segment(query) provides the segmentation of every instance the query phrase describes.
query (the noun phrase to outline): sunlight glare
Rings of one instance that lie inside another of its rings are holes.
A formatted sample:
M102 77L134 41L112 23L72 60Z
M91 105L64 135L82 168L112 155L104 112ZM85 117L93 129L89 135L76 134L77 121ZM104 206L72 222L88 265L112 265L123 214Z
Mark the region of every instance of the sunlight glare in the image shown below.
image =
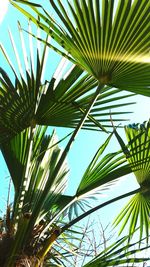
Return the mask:
M1 0L0 3L0 24L4 18L4 17L7 12L9 0Z

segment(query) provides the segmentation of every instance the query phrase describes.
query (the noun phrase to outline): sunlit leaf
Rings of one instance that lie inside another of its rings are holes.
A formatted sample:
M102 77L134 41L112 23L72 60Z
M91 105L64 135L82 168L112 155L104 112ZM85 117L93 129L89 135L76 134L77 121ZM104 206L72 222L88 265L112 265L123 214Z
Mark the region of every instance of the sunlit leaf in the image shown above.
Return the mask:
M114 223L117 225L123 221L120 231L120 234L124 230L125 226L129 226L129 232L131 236L136 228L140 226L140 240L144 234L147 238L148 243L150 222L149 218L150 210L150 199L149 195L150 189L150 125L149 121L142 124L136 124L130 125L125 127L125 130L128 142L127 149L128 147L128 155L127 159L135 176L140 187L141 192L135 195L127 204L116 218Z
M29 32L27 36L29 37L29 42L25 41L25 37L20 25L19 23L20 41L15 42L12 32L10 32L12 45L16 61L13 60L13 56L8 54L2 44L1 47L2 52L7 62L7 66L11 69L9 76L4 69L0 68L0 143L5 141L30 126L38 125L42 125L63 127L76 128L84 114L89 104L93 97L95 88L97 87L97 83L94 78L85 73L77 66L71 64L65 59L63 57L54 74L47 80L47 74L44 76L46 70L47 52L48 54L47 47L32 37L31 32L32 34L31 21L29 24ZM122 121L126 120L125 115L129 113L124 108L133 103L125 99L133 94L120 93L120 90L109 87L105 87L102 92L87 118L82 128L93 130L106 130L104 129L112 126L109 121L110 113L110 109L116 124ZM119 107L123 108L119 113L118 109ZM44 40L48 40L47 35ZM20 48L21 50L21 57L20 54Z
M32 15L23 8L12 1L12 4L20 10L23 14L29 18L45 32L51 36L60 46L52 45L47 42L47 45L51 47L56 51L64 55L96 78L100 83L114 86L121 89L130 91L148 96L150 96L150 92L149 88L150 82L149 48L150 44L149 31L149 2L146 0L141 1L137 0L132 1L130 0L123 1L105 0L100 1L94 0L83 1L75 0L71 2L66 0L66 4L59 0L50 0L51 6L55 11L60 20L60 22L49 14L46 10L38 8L32 5L32 1L29 5L33 11ZM28 4L26 1L17 1L19 2ZM39 21L37 18L37 14L40 19Z

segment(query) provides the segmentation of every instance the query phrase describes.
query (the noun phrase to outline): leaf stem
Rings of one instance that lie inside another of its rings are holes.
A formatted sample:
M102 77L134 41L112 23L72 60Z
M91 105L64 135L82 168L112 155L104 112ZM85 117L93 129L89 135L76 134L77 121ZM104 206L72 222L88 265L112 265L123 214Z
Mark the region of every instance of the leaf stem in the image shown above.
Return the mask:
M61 228L61 233L63 232L75 224L89 215L94 212L104 207L121 199L132 195L137 193L140 192L141 189L139 188L130 192L119 196L110 200L108 200L108 201L97 206L84 213L70 222L71 223L66 224L65 226Z
M38 257L40 262L41 262L48 252L49 250L52 246L55 241L58 237L59 236L65 231L75 224L83 219L92 213L104 207L121 199L132 195L137 193L140 192L141 189L139 188L130 192L117 197L99 205L88 211L84 213L75 219L70 222L60 229L60 231L51 235L49 239L46 243L42 250L39 252ZM38 267L38 266L39 265L35 266Z
M99 95L101 90L104 86L99 84L93 97L88 107L84 113L83 117L82 118L72 135L63 152L60 159L57 164L56 168L53 175L56 176L58 173L69 151L71 146L75 139L78 133L82 127L89 114L97 99Z
M46 199L48 192L49 194L49 189L50 189L60 170L62 165L64 162L72 144L83 125L90 112L96 101L99 95L101 90L104 86L99 84L92 99L91 100L83 116L78 125L74 131L65 148L52 174L51 175L51 176L48 183L47 182L47 186L43 192L42 196L41 197L42 201L39 201L38 206L35 210L33 215L31 224L34 225L35 222L39 214L39 209L40 211L42 207L45 199Z
M83 125L90 112L96 101L99 95L102 88L103 88L103 84L102 86L99 84L92 99L90 103L78 125L73 133L66 146L61 156L51 177L50 182L47 187L46 192L44 191L42 195L42 199L45 199L49 190L49 189L53 183L54 180L58 174L60 170L62 165L64 162L72 144ZM48 252L51 247L52 247L53 243L56 239L61 233L61 232L56 235L55 234L50 237L50 238L46 243L42 250L41 252L40 250L38 257L40 261L41 262ZM32 224L33 224L37 217L44 201L42 203L41 201L40 208L38 205L38 210L37 208L34 214L34 220L32 220Z

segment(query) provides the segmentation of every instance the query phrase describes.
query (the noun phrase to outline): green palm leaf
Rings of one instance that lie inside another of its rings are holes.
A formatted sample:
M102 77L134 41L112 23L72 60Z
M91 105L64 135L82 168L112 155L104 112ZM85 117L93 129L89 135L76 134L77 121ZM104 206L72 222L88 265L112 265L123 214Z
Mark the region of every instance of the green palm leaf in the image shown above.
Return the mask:
M130 151L130 156L128 160L136 177L137 181L142 188L145 187L145 189L149 190L148 183L149 185L150 175L150 121L146 122L142 123L144 124L136 124L130 125L127 127L125 127L125 130L128 142L128 147ZM135 166L133 165L139 165L137 166L133 167Z
M125 236L117 241L113 244L111 245L103 251L91 261L83 266L87 267L92 266L92 267L96 267L100 266L104 267L111 266L126 266L125 264L130 263L132 264L127 266L134 266L133 265L133 263L144 262L144 260L148 261L150 258L146 257L148 258L137 257L137 254L145 249L144 245L141 249L135 249L136 245L138 245L138 242L133 243L129 245L130 244L125 244L129 236ZM133 254L136 254L136 258L135 255Z
M127 158L128 161L140 187L141 192L135 195L123 209L120 213L115 220L115 225L118 225L123 219L123 224L121 228L120 234L128 223L129 225L129 233L131 234L135 231L136 227L140 226L140 237L141 239L144 233L147 237L147 241L149 236L149 226L150 200L149 196L150 188L150 123L149 121L142 124L135 124L125 127L125 131L127 136L128 144L128 150L129 154ZM129 223L130 220L130 225Z
M43 9L44 13L31 4L32 2L28 3L25 1L12 1L12 4L20 10L25 15L48 34L60 45L60 50L47 42L47 44L58 52L64 55L96 78L100 83L114 86L118 88L127 90L148 96L150 96L149 88L150 80L149 74L150 70L149 59L149 48L150 44L149 31L149 2L146 0L142 1L136 0L133 1L129 0L123 1L119 0L116 8L116 1L103 0L101 1L83 1L75 0L72 2L66 1L67 5L58 0L57 1L49 0L52 6L61 21L60 25ZM41 19L39 20L24 9L14 3L19 2L29 5L39 18Z
M67 213L66 219L70 218L69 219L69 224L63 227L68 230L68 225L71 225L77 222L78 222L78 218L82 219L86 216L98 209L110 203L104 202L101 206L101 204L97 206L92 209L90 203L90 199L94 200L99 195L104 193L104 191L108 190L114 186L122 176L131 173L131 169L129 165L126 160L125 155L120 151L119 151L105 155L105 149L107 148L112 137L111 133L106 140L100 147L93 158L82 177L80 183L78 187L75 195L71 197L69 196L61 196L56 204L55 208L57 209L58 213L53 219L54 221L61 216L62 216L63 212ZM118 200L122 197L122 199L125 195L118 197L119 199L114 199L114 201ZM87 211L87 213L84 212ZM68 223L68 221L65 222Z
M74 224L79 216L79 220L84 218L85 211L88 209L86 216L91 213L95 211L95 209L101 208L101 204L95 208L91 209L90 203L90 199L94 197L94 193L102 194L106 190L110 188L114 184L119 180L117 179L131 172L130 166L126 163L126 159L121 151L102 156L111 139L112 133L98 150L88 167L83 176L80 183L74 196L60 195L58 199L56 199L54 204L51 209L55 211L52 218L50 222L47 223L46 228L48 229L55 222L61 218L65 217L66 225L61 229L67 230L70 225ZM115 199L114 201L126 196L122 195ZM110 204L106 202L104 205ZM67 222L69 218L69 223Z
M50 177L61 155L61 149L58 148L57 141L56 133L55 132L50 136L45 135L46 127L39 126L34 131L36 131L32 134L29 129L22 132L16 136L9 142L1 146L2 153L4 157L12 178L15 188L15 192L18 198L18 192L25 193L25 197L27 202L33 201L35 197L34 205L39 202L41 195L44 195L43 191L48 187L47 195L45 194L45 204L43 201L43 206L46 207L47 198L52 202L52 198L48 194L55 198L58 195L64 191L66 182L66 175L68 171L66 166L66 162L63 163L59 173L55 179L56 180L51 180ZM23 205L26 206L25 202Z
M46 128L38 127L34 129L28 129L15 136L13 139L2 146L2 151L12 178L15 188L15 197L12 215L12 226L14 230L12 233L14 241L10 250L10 256L8 259L8 266L12 260L15 260L14 256L18 254L20 250L31 245L31 246L34 251L34 245L29 243L36 241L32 237L34 232L38 227L43 230L44 226L40 226L41 222L50 211L50 210L58 199L63 193L66 186L68 169L66 162L63 163L57 175L52 180L51 173L53 172L62 153L57 144L56 132L53 132L52 136L46 136L45 134ZM51 209L51 217L55 210Z
M83 195L83 196L87 194L87 195L93 192L96 192L96 190L103 190L108 187L109 189L110 184L116 183L118 179L119 178L131 172L131 170L130 166L126 163L126 159L124 155L123 155L121 151L119 151L112 153L107 153L109 154L103 156L103 154L106 148L107 147L112 136L112 133L106 140L104 143L98 150L88 167L85 172L82 178L76 193L79 197Z
M29 40L29 44L25 45L23 32L19 23L20 39L21 41L16 44L11 33L12 46L15 52L16 61L18 62L19 72L18 74L17 67L7 54L3 46L1 45L2 52L8 63L8 67L10 67L13 72L10 76L0 67L0 120L1 124L0 129L0 142L4 142L8 138L10 138L29 126L40 125L60 126L63 127L76 128L76 127L83 116L94 94L93 90L94 90L98 83L90 76L86 74L78 67L73 65L68 65L64 67L65 60L63 58L55 72L49 80L44 79L44 72L47 55L47 51L46 47L40 47L38 42L36 47L32 40L32 36L28 34ZM98 98L87 119L84 126L85 129L103 130L107 127L111 127L109 120L111 108L115 123L126 120L121 116L129 112L123 111L117 111L118 106L122 108L131 103L124 102L124 98L132 96L132 94L123 93L121 94L119 89L113 89L109 87L104 87L102 94ZM20 47L22 47L22 58L18 56ZM31 25L29 24L29 29L31 33ZM34 52L32 51L34 46ZM62 70L64 74L61 74Z

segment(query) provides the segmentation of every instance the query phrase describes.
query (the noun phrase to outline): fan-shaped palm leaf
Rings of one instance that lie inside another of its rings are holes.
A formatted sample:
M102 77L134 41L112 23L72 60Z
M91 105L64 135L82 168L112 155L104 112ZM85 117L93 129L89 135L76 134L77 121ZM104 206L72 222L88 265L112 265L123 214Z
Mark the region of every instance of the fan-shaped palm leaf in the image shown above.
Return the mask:
M117 217L115 221L115 225L118 225L123 219L124 221L122 227L120 231L121 233L128 222L130 218L130 224L129 231L131 235L139 223L140 227L140 238L142 237L144 229L148 239L149 233L149 228L150 224L149 220L150 208L150 199L149 195L150 189L150 122L145 122L140 125L139 124L135 124L125 127L125 131L127 136L128 142L128 151L129 153L127 159L130 164L131 168L135 175L140 187L141 192L134 196L129 202L126 206Z
M10 58L2 45L1 46L2 51L8 63L8 67L12 68L13 74L9 75L0 67L0 128L0 142L5 141L5 139L13 136L27 127L37 125L45 125L67 127L76 128L93 98L93 89L98 85L93 78L86 74L77 66L71 65L65 67L66 63L63 58L61 62L53 76L48 80L44 79L44 72L47 55L46 47L41 48L37 42L37 48L29 33L29 45L22 32L20 24L19 27L21 42L16 44L15 43L13 36L10 31L12 46L15 52L16 61L18 62L19 70L19 74L17 71L17 67ZM109 110L111 109L118 122L125 119L117 116L126 113L126 112L113 111L114 109L128 105L128 103L119 102L129 95L127 94L120 94L119 89L112 89L107 87L99 97L85 123L84 128L91 129L100 129L104 130L104 127L110 127L109 120ZM19 58L19 50L22 46L22 56ZM29 51L29 55L27 55L27 51ZM34 46L34 53L33 50L33 44Z
M63 2L59 0L56 1L50 0L50 2L61 22L59 25L44 9L44 14L37 9L31 2L23 1L12 1L12 4L18 8L23 13L48 34L63 48L53 48L58 52L64 55L96 78L100 83L114 86L118 88L127 90L148 96L150 96L150 92L149 88L150 82L149 48L150 44L149 31L149 13L150 9L149 5L149 1L145 0L141 1L137 0L132 1L130 0L123 1L123 0L118 1L118 3L113 0L104 0L100 1L94 0L83 1L77 0ZM34 16L14 3L19 2L29 5L41 20L37 20ZM48 46L53 47L52 45L47 42Z

